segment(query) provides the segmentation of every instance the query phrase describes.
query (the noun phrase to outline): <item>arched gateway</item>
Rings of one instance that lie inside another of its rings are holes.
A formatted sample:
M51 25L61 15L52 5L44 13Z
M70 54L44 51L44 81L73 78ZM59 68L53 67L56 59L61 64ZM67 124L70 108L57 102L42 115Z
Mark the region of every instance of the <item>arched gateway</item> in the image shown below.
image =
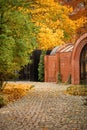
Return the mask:
M74 49L72 55L72 84L78 84L82 83L85 84L83 83L87 84L87 33L86 33L80 37L75 44Z
M82 83L83 85L83 83L86 84L87 84L87 43L83 48L81 53L80 60L80 83Z
M58 82L58 73L60 73L62 78L62 82L66 82L69 81L69 80L71 76L71 83L74 84L78 84L82 83L83 84L87 84L87 33L84 34L79 38L75 44L65 44L64 46L60 46L56 48L55 47L49 56L45 56L44 62L45 68L45 81L48 82Z

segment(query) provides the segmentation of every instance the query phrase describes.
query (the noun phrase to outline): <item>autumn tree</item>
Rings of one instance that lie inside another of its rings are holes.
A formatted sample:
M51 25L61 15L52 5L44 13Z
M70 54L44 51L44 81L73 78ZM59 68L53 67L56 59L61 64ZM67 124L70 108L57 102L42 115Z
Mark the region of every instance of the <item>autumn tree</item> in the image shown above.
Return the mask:
M67 6L69 6L73 8L73 10L69 15L70 19L75 20L80 19L78 18L85 17L87 20L87 0L58 0L56 1L61 3L60 4ZM81 36L83 33L87 32L87 21L86 21L83 27L77 29L77 38Z
M37 47L36 40L36 35L38 31L38 30L31 21L31 16L23 13L24 12L20 10L20 7L22 7L26 6L26 1L25 4L23 0L0 0L0 87L2 87L4 81L5 81L10 77L15 74L15 72L19 71L21 68L23 66L29 63L29 57L32 51ZM29 3L27 3L28 5L29 7Z
M54 0L34 0L34 2L31 6L31 9L28 9L24 11L27 13L31 13L32 17L32 20L36 25L40 27L40 31L38 35L38 40L39 48L44 50L51 49L56 46L62 44L66 43L64 42L69 42L69 41L74 38L73 37L76 33L76 29L82 26L85 21L84 19L86 18L81 18L77 20L72 20L69 18L69 14L74 11L73 10L72 8L61 5L57 2L54 2Z

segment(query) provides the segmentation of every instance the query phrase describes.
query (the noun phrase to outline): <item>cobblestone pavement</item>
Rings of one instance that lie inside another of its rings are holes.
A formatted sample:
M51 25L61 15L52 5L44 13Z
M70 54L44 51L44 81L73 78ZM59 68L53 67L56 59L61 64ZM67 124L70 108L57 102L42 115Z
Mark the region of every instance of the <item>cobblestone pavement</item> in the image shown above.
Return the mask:
M56 83L41 83L29 82L30 84L34 84L35 86L35 88L30 91L29 95L26 96L19 100L14 103L10 103L10 104L0 109L0 130L87 130L87 106L85 105L83 105L85 97L77 96L72 96L65 94L64 95L64 91L67 87L67 86L55 84Z

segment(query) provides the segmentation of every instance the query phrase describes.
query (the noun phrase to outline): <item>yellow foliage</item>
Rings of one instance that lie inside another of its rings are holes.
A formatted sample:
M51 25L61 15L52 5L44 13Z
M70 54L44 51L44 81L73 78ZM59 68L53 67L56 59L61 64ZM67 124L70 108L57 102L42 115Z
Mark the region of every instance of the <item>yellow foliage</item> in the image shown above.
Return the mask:
M35 0L35 3L30 6L34 8L32 9L24 9L24 13L28 13L30 14L31 12L32 16L32 22L33 22L38 26L40 27L40 31L37 37L38 41L39 48L42 49L46 49L44 50L51 49L56 46L65 43L63 42L67 42L72 39L73 39L73 36L75 36L76 32L77 29L83 26L83 25L86 21L85 22L85 18L83 18L83 17L77 20L72 20L69 18L69 14L74 10L70 7L67 7L59 4L58 2L54 2L54 0Z
M74 21L76 28L77 29L83 26L83 24L87 23L87 18L83 17L80 18L75 21Z
M56 46L64 43L64 41L67 42L72 38L73 40L73 36L76 34L76 30L80 27L83 26L84 22L84 18L82 18L76 21L71 20L69 17L69 13L73 11L74 10L70 7L62 6L61 5L57 3L59 2L54 2L54 0L36 0L37 4L36 7L34 4L34 10L30 11L32 14L32 21L36 23L37 26L40 26L40 31L37 38L38 38L39 48L42 49L51 49Z
M64 35L63 37L63 31L59 29L56 30L56 32L53 32L53 30L48 28L45 26L44 25L41 29L39 34L38 35L39 44L39 48L44 50L51 49L55 46L59 45L64 43L62 39L63 39Z
M82 96L87 96L87 86L81 85L74 85L76 86L71 86L67 88L66 93L73 95L74 95L77 96L75 95Z
M27 95L28 91L31 89L32 85L26 84L20 84L8 83L3 90L3 95L4 93L5 97L7 97L8 102L14 101L18 99L23 97L23 96Z
M23 7L18 7L18 10L21 11L23 10Z

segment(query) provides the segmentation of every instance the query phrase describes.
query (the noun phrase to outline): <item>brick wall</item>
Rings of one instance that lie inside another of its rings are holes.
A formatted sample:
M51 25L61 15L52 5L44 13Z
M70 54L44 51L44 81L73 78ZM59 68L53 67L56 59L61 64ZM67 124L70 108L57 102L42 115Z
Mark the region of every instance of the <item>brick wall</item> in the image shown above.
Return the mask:
M62 77L62 81L65 82L68 80L71 73L71 54L73 53L69 52L63 52L61 53L60 54L60 69Z
M45 81L48 82L57 82L58 77L59 61L59 56L60 58L60 72L62 75L62 81L65 82L67 81L71 73L72 83L73 84L80 84L80 56L83 48L87 43L87 33L86 33L80 37L77 41L74 46L74 48L72 52L57 52L55 55L45 56L44 62L45 64Z
M56 53L56 55L45 56L45 63L44 61L45 65L45 82L57 82L58 77L59 65L59 56L60 58L60 72L62 75L62 81L65 82L67 81L70 75L71 71L71 52L67 52L69 53Z
M57 68L56 60L56 56L55 55L53 56L45 56L44 60L45 70L44 69L45 73L45 82L56 82L56 66Z

